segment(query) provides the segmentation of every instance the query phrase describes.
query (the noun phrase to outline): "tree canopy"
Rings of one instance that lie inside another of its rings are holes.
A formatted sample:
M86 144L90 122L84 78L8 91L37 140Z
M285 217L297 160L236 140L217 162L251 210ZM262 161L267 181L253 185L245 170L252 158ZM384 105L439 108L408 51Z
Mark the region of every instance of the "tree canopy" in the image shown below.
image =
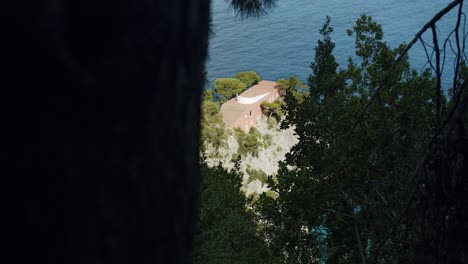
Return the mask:
M261 79L259 75L256 72L252 71L246 71L244 72L240 72L233 77L238 79L246 85L246 87L249 87L258 83Z
M265 101L261 103L261 106L263 114L269 119L272 117L276 119L276 121L280 121L281 117L283 117L284 113L282 107L282 101L278 100L276 100L272 102Z
M390 242L383 246L379 244L393 225L401 206L401 200L408 199L407 186L410 180L408 176L417 164L419 155L425 149L420 139L430 136L435 115L431 100L435 83L428 71L420 73L410 69L407 56L393 72L386 84L387 88L378 101L373 101L364 119L356 121L356 114L362 111L370 99L373 89L391 65L401 48L392 49L384 42L381 27L368 16L361 16L350 33L356 38L357 63L350 59L347 69L339 70L333 54L334 44L331 39L332 30L329 17L320 31L322 39L317 42L314 60L311 64L311 73L308 81L310 94L300 103L290 94L285 94L288 109L285 124L294 126L300 142L292 148L285 161L280 163L276 181L270 181L271 190L279 194L277 200L262 194L257 204L259 223L265 223L261 231L273 252L281 252L288 262L301 263L318 262L321 258L334 263L365 263L379 255L391 262L404 262L412 258L414 250L412 241L404 237L405 233L396 233ZM397 250L399 254L391 254L392 250ZM417 230L411 233L416 236Z
M201 144L200 144L202 152L205 152L209 146L213 147L216 151L220 147L224 145L226 137L223 120L221 114L219 110L219 103L208 100L203 100L201 106Z
M199 219L195 236L194 263L272 263L271 253L270 253L262 240L257 236L256 225L254 221L253 212L246 208L247 201L244 194L240 191L241 183L241 175L235 171L228 172L220 166L210 168L203 163L201 169L202 177L201 196L199 214Z
M243 91L247 88L247 85L238 79L236 78L219 78L214 81L214 89L215 93L219 96L219 101L222 103L226 102L234 96L241 93Z
M277 175L267 177L251 169L247 173L268 182L270 190L253 202L257 234L277 260L288 263L462 263L466 256L466 244L462 235L468 230L465 224L468 219L467 195L468 155L467 131L468 121L468 93L467 70L460 46L457 55L453 85L448 99L441 90L441 51L438 46L436 22L453 7L460 3L458 23L462 16L461 1L454 1L426 24L409 45L402 45L392 48L385 42L382 27L369 16L363 15L358 18L354 27L346 33L355 40L355 55L349 58L346 67L339 69L334 54L333 30L329 16L319 31L322 37L317 41L306 88L295 76L278 80L281 90L286 91L284 107L280 107L274 103L262 103L263 109L268 116L275 116L279 110L286 112L282 127L293 127L300 140L279 164ZM407 52L418 39L422 42L421 33L428 29L433 30L435 65L431 64L431 55L427 54L430 68L416 71L410 67ZM249 136L239 133L244 152L252 151L250 147L259 143L252 130ZM455 27L456 43L461 45Z

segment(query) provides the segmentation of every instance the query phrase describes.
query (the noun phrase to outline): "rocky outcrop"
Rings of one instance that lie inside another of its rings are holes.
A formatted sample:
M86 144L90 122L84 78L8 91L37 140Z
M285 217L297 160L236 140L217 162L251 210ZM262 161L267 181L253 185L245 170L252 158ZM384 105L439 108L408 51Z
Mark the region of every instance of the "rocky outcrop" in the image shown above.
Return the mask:
M269 144L260 147L257 157L249 154L241 158L240 166L240 170L243 175L243 190L247 196L259 194L268 191L266 184L258 179L251 180L248 171L261 171L268 175L275 176L278 169L278 162L284 160L285 156L298 141L293 128L285 129L280 129L279 124L269 127L266 117L262 117L257 125L257 129L264 137L269 135ZM228 137L226 141L226 146L217 150L209 149L207 152L207 157L206 161L209 166L215 166L220 163L224 168L229 169L234 168L233 156L236 156L239 146L234 134L228 132Z

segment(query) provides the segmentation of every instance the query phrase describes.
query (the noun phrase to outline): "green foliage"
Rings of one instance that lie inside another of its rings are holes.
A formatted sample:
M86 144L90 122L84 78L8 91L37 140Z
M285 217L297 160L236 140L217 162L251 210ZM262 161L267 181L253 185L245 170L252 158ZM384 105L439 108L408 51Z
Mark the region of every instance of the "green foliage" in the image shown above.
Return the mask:
M237 127L235 127L234 129L233 127L234 135L239 146L238 152L239 154L241 153L240 149L242 145L241 143L245 140L246 134L243 130Z
M257 156L258 154L258 147L260 144L260 142L256 136L249 133L250 134L247 134L244 141L242 145L244 150L246 151L242 151L239 153L250 153L254 156Z
M259 75L254 71L247 71L243 72L240 72L233 77L238 79L246 85L246 87L249 87L258 83L261 79Z
M227 231L217 222L208 217L202 219L204 230L211 226L213 232L197 232L199 245L207 241L202 250L196 247L197 262L207 263L243 263L274 262L256 259L258 255L236 244L239 240L229 236L244 232L254 234L248 218L253 216L259 225L254 227L259 236L249 241L265 241L269 251L259 246L263 252L274 252L277 257L287 263L404 263L413 262L416 249L415 241L423 241L430 230L424 227L420 228L414 216L422 206L425 214L428 204L410 203L408 207L403 202L414 198L408 190L409 184L414 182L413 172L426 152L426 140L433 137L438 110L444 115L448 106L454 101L441 98L442 105L439 110L434 103L435 80L429 70L419 72L410 68L407 56L392 72L378 96L373 97L377 86L404 47L391 48L387 45L380 25L364 14L356 21L356 25L347 34L354 37L356 55L353 59L349 58L347 68L339 70L333 52L335 45L330 37L333 32L329 17L319 32L323 36L317 43L307 89L294 77L278 80L281 90L286 91L285 106L278 102L262 104L263 110L273 123L278 121L285 110L284 126L294 126L299 141L279 164L279 169L275 178L248 166L249 181L257 179L269 186L272 190L260 195L253 193L255 214L248 212L247 231L235 223L218 221L226 225ZM234 134L239 144L239 151L232 157L238 172L241 155L257 155L260 146L271 146L271 138L262 135L254 128L247 134L236 128ZM232 197L229 192L220 196L202 196L202 203L208 204L203 210L217 211L212 215L225 215L225 208L217 209L225 203L230 208L238 208L240 203L233 205L225 202L226 197ZM457 86L468 78L468 69L462 59ZM205 111L207 116L216 116L216 109L207 103ZM229 218L242 223L246 218L227 214ZM235 260L231 254L232 248L244 257ZM428 192L425 197L437 201L434 197L441 194ZM216 173L225 178L225 173L218 167ZM425 174L418 175L420 179L433 169L424 169ZM468 123L468 114L459 121ZM240 183L231 183L238 192ZM220 202L205 202L206 197ZM233 239L232 243L227 245L223 240ZM421 184L421 194L428 191ZM438 155L449 155L437 149ZM450 165L444 164L446 170L451 170ZM406 218L401 221L401 211ZM213 256L222 254L222 259ZM208 91L204 97L211 97Z
M382 42L383 36L383 32L381 27L378 23L374 22L370 16L362 15L356 22L356 24L353 28L353 30L348 30L347 32L349 36L355 35L355 39L356 55L363 60L363 66L369 66L375 56L381 53L382 49L386 49L386 43Z
M240 192L241 182L241 175L235 172L228 172L220 166L214 168L210 168L202 163L201 170L202 174L201 197L199 211L199 216L195 236L193 257L194 263L268 263L272 260L268 251L264 244L256 234L256 226L252 213L246 209L246 199L243 193Z
M285 91L288 89L293 89L298 91L299 92L303 93L307 92L307 86L294 75L292 75L287 79L282 78L278 80L277 79L278 86L279 84L280 91Z
M279 195L277 195L279 194L273 191L270 190L265 193L267 197L274 199L278 198Z
M272 102L265 101L261 103L261 106L263 114L267 116L268 120L272 117L276 119L276 121L279 121L284 114L282 107L283 105L282 101L278 100L276 100Z
M306 85L295 76L291 75L288 79L284 79L284 78L277 80L278 86L279 84L280 91L290 95L291 96L298 102L301 103L304 99L305 97L309 95L309 93Z
M271 129L275 127L278 123L277 119L275 118L269 118L271 119L267 119L268 128Z
M214 84L214 91L210 89L204 91L204 96L205 100L215 101L221 103L221 104L231 99L236 95L241 93L247 88L257 83L261 80L259 75L253 71L247 71L243 72L240 72L232 78L221 78L215 79Z
M214 90L212 89L205 89L203 92L202 97L202 101L214 101Z
M264 135L263 135L262 139L264 146L265 149L269 147L270 145L271 147L272 141L272 135L270 134L266 134Z
M226 134L224 128L224 124L222 120L222 117L219 111L219 103L207 100L203 100L201 106L201 151L204 152L206 151L208 146L212 146L216 150L225 145Z
M238 153L233 153L231 157L231 161L234 162L238 161L240 156Z
M321 100L326 97L332 97L338 92L336 91L344 86L344 81L341 75L337 75L337 69L338 65L332 53L335 45L331 40L331 34L333 33L333 29L330 25L330 17L326 16L326 21L319 33L323 36L323 40L318 40L317 45L315 48L315 59L310 66L312 73L309 77L308 80L310 91L313 96L312 100Z
M285 92L285 94L282 106L283 112L290 118L286 118L281 124L281 128L288 128L290 124L289 120L293 120L297 110L299 104L301 104L308 98L310 94L305 84L304 84L293 75L287 79L281 79L276 82L280 85L280 90ZM272 124L268 123L270 128L276 124Z
M249 131L249 135L250 134L260 139L262 136L262 135L255 127L251 127Z
M266 173L261 170L249 169L248 167L246 171L249 176L249 180L248 181L249 183L255 180L259 180L261 183L265 184L267 183L267 179L268 177Z
M402 46L392 49L384 42L382 28L369 17L361 16L350 33L355 39L358 64L349 58L348 68L340 71L333 55L334 44L331 40L332 30L329 17L320 32L323 38L317 42L314 60L311 64L311 73L308 80L310 95L300 102L288 92L285 99L288 111L285 120L285 125L294 125L299 141L286 156L286 161L280 162L276 182L269 181L270 190L280 195L275 199L263 193L255 205L261 225L260 232L272 251L284 254L287 263L317 263L322 258L331 263L353 263L372 262L377 255L385 257L382 263L399 263L408 262L411 256L412 245L406 237L405 229L395 233L393 239L380 248L376 248L394 224L396 212L400 212L401 202L408 199L407 185L411 174L425 150L424 140L430 137L435 116L432 98L435 85L433 77L426 71L421 74L409 68L408 57L404 59L392 73L378 99L371 103L365 116L360 120L355 119L367 104L376 86L395 59ZM396 250L399 255L391 255L392 250Z
M247 134L242 130L238 128L234 128L235 137L239 146L238 153L240 155L244 156L248 154L249 153L253 155L253 156L257 156L258 154L259 149L262 145L261 139L262 135L258 132L258 130L252 127Z
M219 100L221 104L227 101L233 97L237 94L239 94L247 88L247 87L243 82L236 78L219 78L214 81L215 91L215 93L219 96Z
M275 7L277 0L230 0L230 4L238 14L239 15L243 17L252 17L259 16L266 13L271 8Z

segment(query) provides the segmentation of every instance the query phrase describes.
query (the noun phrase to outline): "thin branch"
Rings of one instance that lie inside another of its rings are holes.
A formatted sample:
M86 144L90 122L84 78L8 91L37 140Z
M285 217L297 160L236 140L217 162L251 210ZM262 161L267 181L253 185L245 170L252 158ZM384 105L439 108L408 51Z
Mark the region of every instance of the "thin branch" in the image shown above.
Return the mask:
M466 15L463 13L462 12L463 18L463 28L462 33L463 37L465 36L466 28ZM462 43L462 47L461 54L465 55L465 38L464 38ZM454 92L453 94L455 94Z
M463 41L463 43L465 43L468 37L468 32L466 33L465 33ZM465 52L463 52L463 56L465 59L465 61L468 61L468 58ZM465 48L466 47L463 47L463 51Z
M357 241L358 246L361 259L362 264L366 264L365 258L363 250L362 243L360 237L358 228L356 219L353 216L353 227Z
M415 43L421 38L422 34L428 30L431 27L446 14L463 1L464 0L455 0L446 7L436 14L429 22L425 24L422 28L415 36L412 40L405 48L387 71L378 86L375 90L374 94L359 115L357 120L360 120L364 115L364 114L370 106L373 101L383 88L385 84L389 78L391 74L395 69L398 64L402 61L404 57ZM358 122L356 122L350 131L354 130Z
M427 64L429 64L431 68L435 73L436 71L436 69L432 63L432 57L434 53L433 51L429 57L429 55L428 51L426 47L426 45L429 46L421 37L420 40L423 46L423 48L425 52L427 59L426 65ZM433 47L430 48L434 49Z
M462 1L459 6L458 15L456 24L455 29L455 34L457 49L456 63L455 65L453 83L453 94L455 94L457 89L458 71L459 71L460 61L461 55L460 57L461 49L460 44L459 29L461 21L462 9L463 5L463 1Z
M422 74L426 68L426 67L429 63L427 60L425 63L421 68L419 72L420 75L422 75Z
M440 58L440 51L438 43L437 34L437 33L435 25L434 23L431 27L433 36L433 41L436 58L436 74L437 82L435 98L435 106L436 120L436 124L438 125L440 124L441 116L441 112L440 114L441 108L441 79Z

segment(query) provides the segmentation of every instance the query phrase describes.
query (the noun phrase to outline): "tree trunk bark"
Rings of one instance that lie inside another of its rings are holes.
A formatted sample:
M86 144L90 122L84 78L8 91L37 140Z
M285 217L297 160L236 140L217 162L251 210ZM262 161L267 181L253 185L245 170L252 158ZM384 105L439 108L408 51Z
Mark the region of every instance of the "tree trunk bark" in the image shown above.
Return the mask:
M7 221L6 238L18 263L189 263L193 230L196 219L197 197L199 181L198 153L199 131L199 105L208 40L209 0L177 0L119 1L101 0L66 1L62 0L34 1L20 0L5 4L1 11L4 19L1 56L3 65L2 85L5 90L2 117L3 129L6 134L2 141L4 168L6 183L7 211L2 214Z

